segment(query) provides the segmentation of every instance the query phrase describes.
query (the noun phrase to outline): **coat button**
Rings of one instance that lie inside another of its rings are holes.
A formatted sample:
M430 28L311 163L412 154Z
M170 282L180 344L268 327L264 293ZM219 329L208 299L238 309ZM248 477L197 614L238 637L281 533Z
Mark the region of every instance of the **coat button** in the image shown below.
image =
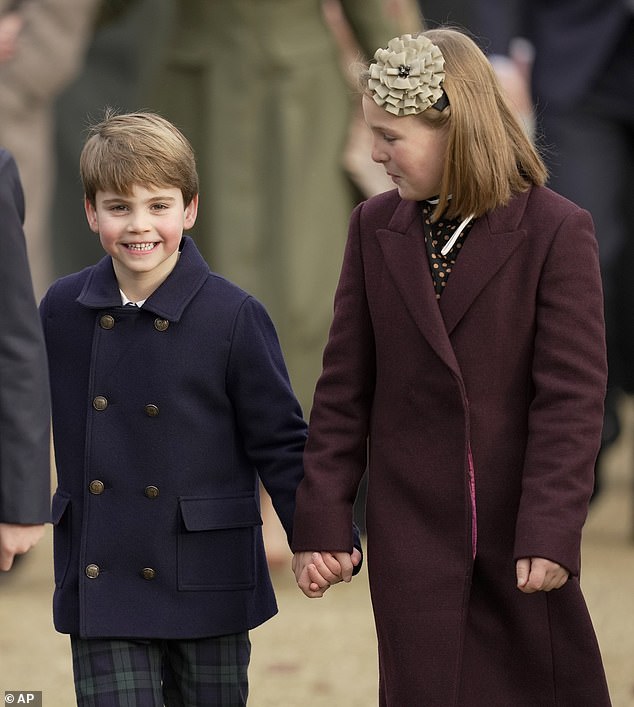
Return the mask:
M159 414L159 409L157 405L153 404L147 404L144 409L146 414L150 417L157 417Z
M103 493L105 486L103 482L99 480L92 480L89 485L89 490L91 494L98 495Z
M89 564L85 569L85 573L88 578L93 579L98 577L100 572L99 566L95 564Z
M157 317L154 321L154 327L157 331L162 332L167 330L169 326L169 321L164 319L158 318Z
M102 411L106 409L108 405L108 400L103 396L96 396L93 400L93 405L94 409L98 411Z
M159 494L159 490L156 486L150 485L144 489L144 493L147 498L152 499L156 498Z
M100 323L101 328L108 330L112 329L115 324L115 320L113 316L109 314L101 316Z
M156 576L156 572L153 568L145 567L147 568L143 568L141 572L142 576L145 580L153 580Z

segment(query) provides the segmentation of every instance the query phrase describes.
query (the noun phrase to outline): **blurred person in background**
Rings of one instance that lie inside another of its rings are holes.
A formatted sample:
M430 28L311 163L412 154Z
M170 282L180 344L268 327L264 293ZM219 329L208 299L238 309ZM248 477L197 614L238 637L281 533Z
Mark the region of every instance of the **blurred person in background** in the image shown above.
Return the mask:
M536 138L543 150L550 174L549 186L591 212L599 245L605 301L609 372L602 444L602 452L617 439L620 431L619 401L623 393L634 394L634 280L630 277L634 267L634 209L629 192L634 181L634 3L629 0L532 0L529 4L517 0L478 0L473 3L474 28L495 67L505 74L507 85L514 84L516 93L522 92L533 102L536 124ZM533 47L534 63L530 73L510 55L509 49L517 45L517 38L526 38ZM595 486L595 499L600 488L601 468L599 456Z
M83 191L77 166L88 126L108 105L124 112L135 111L147 106L150 87L162 62L166 36L173 16L174 0L100 0L95 22L81 70L55 101L54 155L57 175L51 212L51 236L53 244L53 269L55 277L60 277L92 264L102 254L87 225L83 205Z
M80 68L98 0L0 0L0 144L11 151L19 167L26 198L25 234L34 287L38 299L52 279L50 238L48 223L55 170L52 155L52 108L54 99Z
M15 556L26 552L39 541L44 531L44 523L50 520L50 439L49 422L50 410L46 352L32 285L23 231L24 197L16 164L10 153L0 147L0 293L2 301L0 335L0 570L7 571L12 567Z

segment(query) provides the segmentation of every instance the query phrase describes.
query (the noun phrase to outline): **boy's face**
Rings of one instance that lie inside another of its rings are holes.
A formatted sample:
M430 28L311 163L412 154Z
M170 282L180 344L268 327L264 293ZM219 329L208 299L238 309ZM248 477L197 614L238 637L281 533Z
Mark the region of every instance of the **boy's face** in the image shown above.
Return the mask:
M184 230L191 229L196 219L198 200L197 195L188 206L184 206L181 190L175 187L146 187L135 184L130 195L126 196L111 191L97 191L94 207L87 199L85 203L86 216L91 229L98 234L103 248L112 258L118 279L138 279L151 274L161 280L170 273L177 261L179 244Z

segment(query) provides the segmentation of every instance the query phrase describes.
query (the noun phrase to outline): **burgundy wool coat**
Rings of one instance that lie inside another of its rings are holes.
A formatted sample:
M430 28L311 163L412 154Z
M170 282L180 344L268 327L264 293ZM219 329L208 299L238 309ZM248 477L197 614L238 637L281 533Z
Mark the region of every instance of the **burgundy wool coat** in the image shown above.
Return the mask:
M595 237L589 214L546 188L532 188L474 223L439 302L435 298L424 241L420 206L389 191L360 204L353 213L322 375L317 386L305 455L305 477L298 492L293 541L294 550L346 550L351 548L351 514L357 487L368 462L367 557L379 648L380 705L389 707L603 707L610 704L598 645L579 584L581 534L593 485L593 469L600 441L606 374L602 294ZM562 590L527 595L516 589L515 562L520 557L545 557L564 565L573 574Z

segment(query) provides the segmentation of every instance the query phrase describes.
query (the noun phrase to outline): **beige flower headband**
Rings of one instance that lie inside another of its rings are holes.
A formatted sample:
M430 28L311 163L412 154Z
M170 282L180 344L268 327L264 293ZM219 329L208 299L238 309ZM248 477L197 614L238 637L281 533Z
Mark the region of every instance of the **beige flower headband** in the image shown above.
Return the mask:
M368 87L375 102L389 112L397 116L421 113L431 106L442 111L449 103L441 85L445 77L443 56L439 48L424 36L413 37L410 33L390 40L386 49L378 49L374 56L375 61L369 67Z

